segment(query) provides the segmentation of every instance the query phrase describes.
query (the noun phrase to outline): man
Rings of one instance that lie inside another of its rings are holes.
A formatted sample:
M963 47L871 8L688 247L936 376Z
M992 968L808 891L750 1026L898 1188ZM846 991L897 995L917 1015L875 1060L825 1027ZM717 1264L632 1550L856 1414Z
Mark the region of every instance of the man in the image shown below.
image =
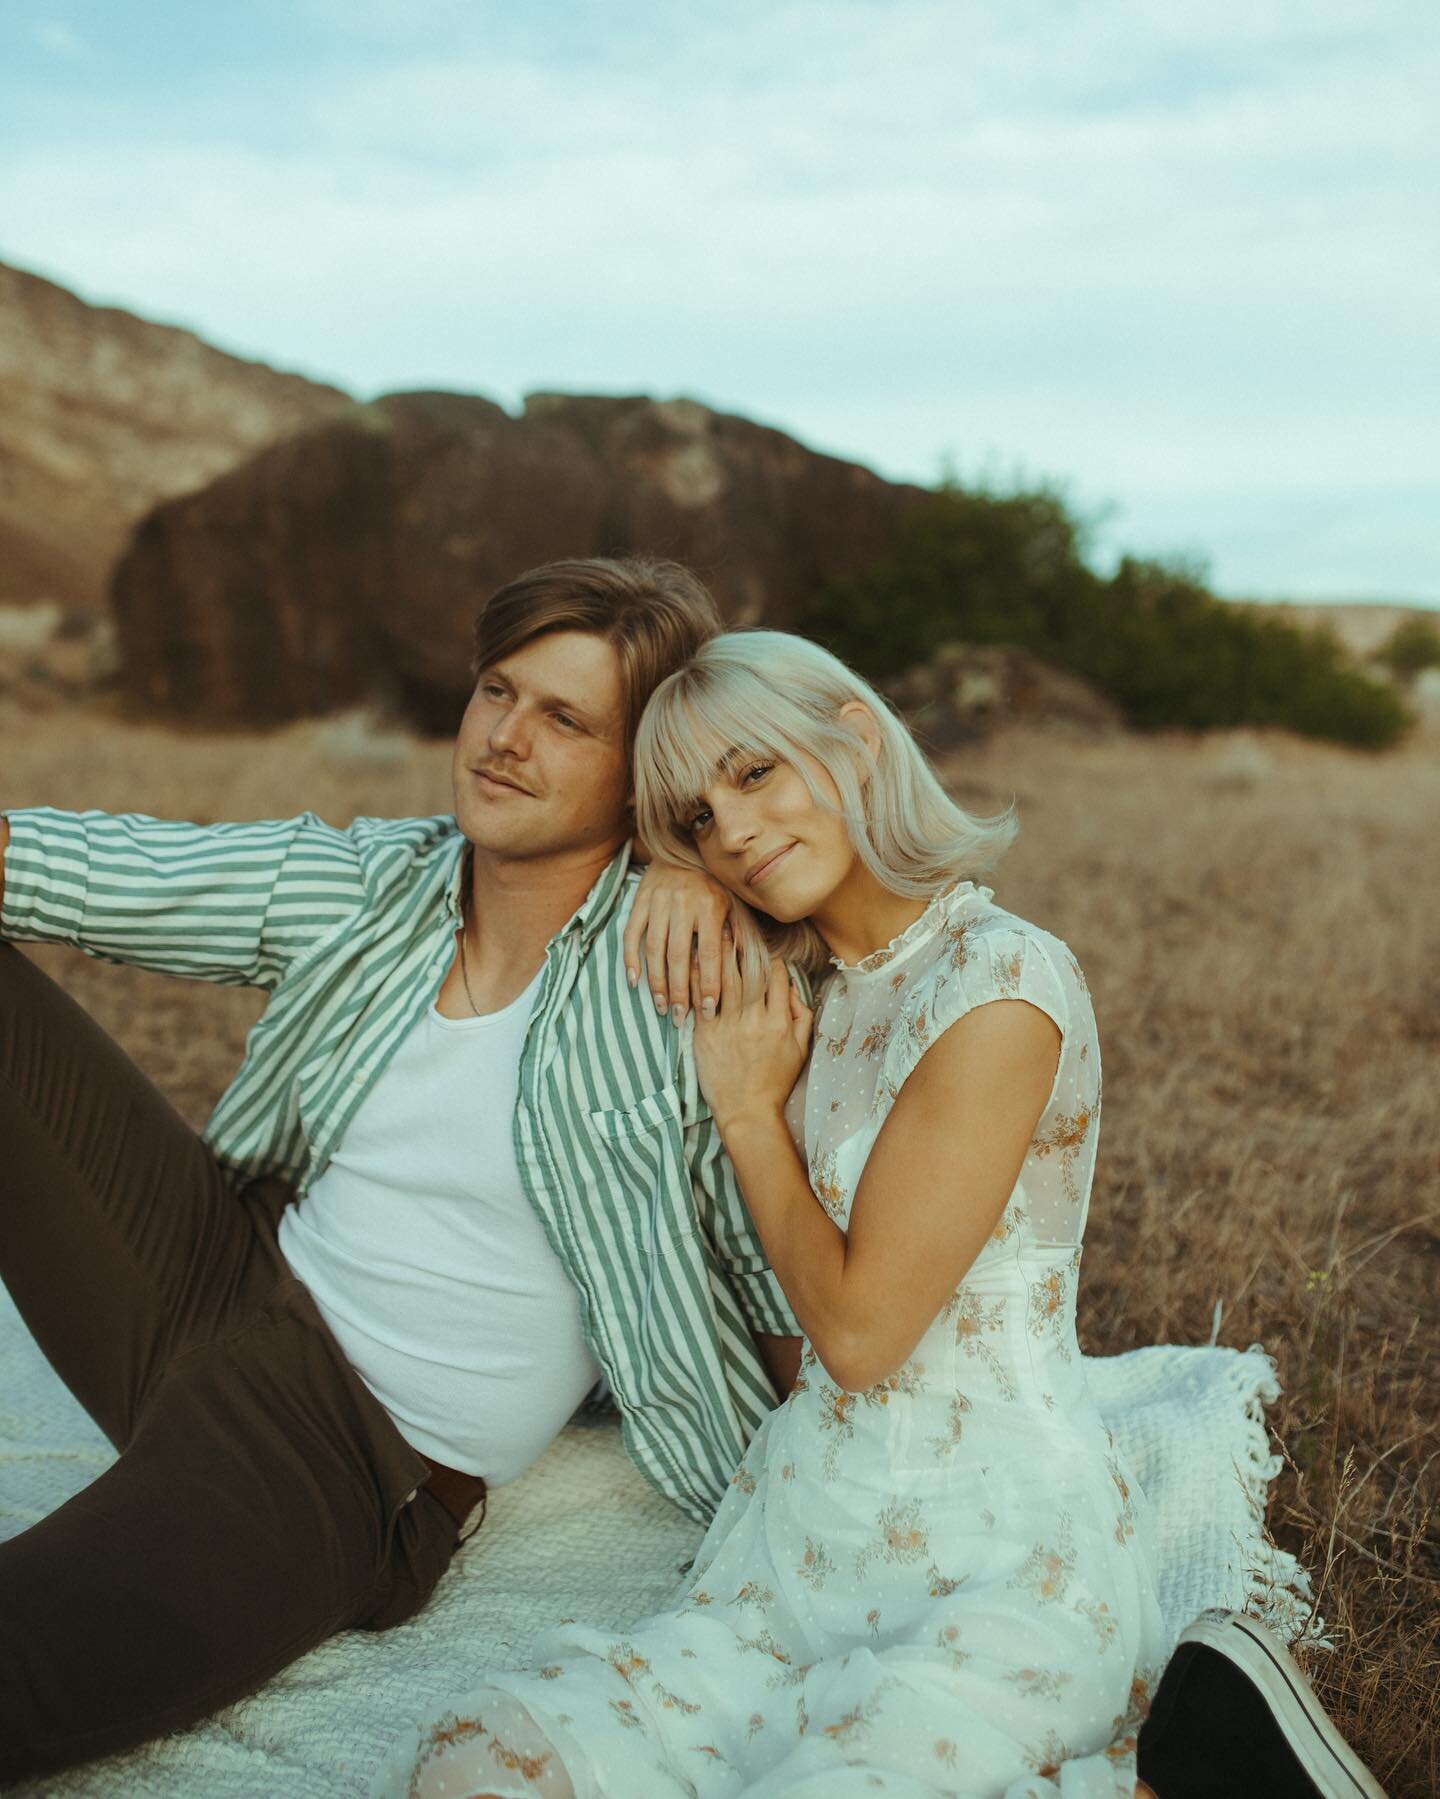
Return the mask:
M720 624L711 598L689 571L658 561L570 561L531 571L495 594L476 623L476 687L454 745L454 816L328 827L316 818L204 828L132 817L17 810L0 823L0 936L74 944L101 958L270 992L239 1072L200 1139L91 1021L13 948L0 946L0 1275L50 1362L121 1452L95 1484L0 1550L0 1780L49 1771L182 1727L246 1693L339 1628L384 1628L416 1612L483 1511L487 1483L511 1479L541 1452L602 1372L619 1406L628 1452L656 1487L698 1519L709 1518L751 1433L794 1374L796 1327L751 1226L677 1032L625 970L631 738L651 690Z

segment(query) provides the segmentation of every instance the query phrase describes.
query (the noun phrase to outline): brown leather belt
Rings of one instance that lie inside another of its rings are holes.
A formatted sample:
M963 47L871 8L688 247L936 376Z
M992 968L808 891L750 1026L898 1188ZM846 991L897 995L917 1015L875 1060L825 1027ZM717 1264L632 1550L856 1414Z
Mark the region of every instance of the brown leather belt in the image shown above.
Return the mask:
M484 1478L462 1472L437 1463L421 1454L429 1471L424 1486L453 1518L462 1542L468 1540L483 1523L488 1499L487 1487Z

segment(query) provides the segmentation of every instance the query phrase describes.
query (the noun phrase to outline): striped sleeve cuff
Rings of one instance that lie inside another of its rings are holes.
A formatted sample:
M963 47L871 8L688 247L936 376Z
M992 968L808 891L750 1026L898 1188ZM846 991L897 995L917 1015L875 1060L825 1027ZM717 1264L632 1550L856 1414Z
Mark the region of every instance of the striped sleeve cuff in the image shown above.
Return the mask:
M11 834L4 861L3 903L0 907L0 933L15 940L78 943L85 915L90 872L86 816L47 808L29 808L6 812Z
M776 1277L768 1266L753 1273L730 1272L730 1282L753 1333L781 1336L800 1336L802 1332Z

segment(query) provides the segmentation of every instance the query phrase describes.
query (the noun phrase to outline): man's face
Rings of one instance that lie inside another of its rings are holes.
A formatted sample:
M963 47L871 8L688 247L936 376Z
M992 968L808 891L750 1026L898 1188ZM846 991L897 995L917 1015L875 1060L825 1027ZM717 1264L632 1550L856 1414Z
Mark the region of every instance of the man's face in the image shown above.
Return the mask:
M479 849L521 861L605 849L623 841L629 830L630 771L624 741L622 682L617 654L605 639L584 632L562 631L544 635L481 673L459 729L452 764L455 815L462 834Z

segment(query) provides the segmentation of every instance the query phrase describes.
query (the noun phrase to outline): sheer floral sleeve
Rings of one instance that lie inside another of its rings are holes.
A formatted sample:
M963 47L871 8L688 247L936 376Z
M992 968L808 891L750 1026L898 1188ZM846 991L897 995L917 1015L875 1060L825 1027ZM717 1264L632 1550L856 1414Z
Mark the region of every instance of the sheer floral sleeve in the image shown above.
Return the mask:
M1100 1063L1093 1013L1083 975L1066 946L1048 934L991 908L960 912L945 930L942 949L908 986L888 1038L877 1091L886 1111L923 1054L949 1027L982 1005L1018 1000L1036 1007L1057 1025L1062 1041L1056 1076L1021 1175L1025 1216L1037 1244L1076 1244L1082 1233L1095 1152L1100 1102Z

